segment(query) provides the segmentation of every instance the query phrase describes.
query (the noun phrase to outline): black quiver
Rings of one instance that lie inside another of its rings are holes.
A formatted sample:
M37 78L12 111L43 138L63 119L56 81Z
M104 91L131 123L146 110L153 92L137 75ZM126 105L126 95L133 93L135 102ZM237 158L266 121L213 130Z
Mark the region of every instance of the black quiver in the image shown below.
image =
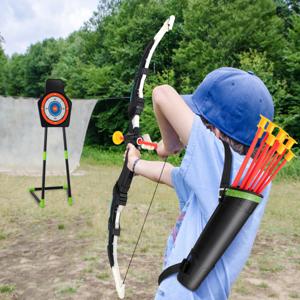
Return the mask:
M158 279L159 284L166 278L175 273L178 273L177 278L181 284L190 290L197 290L208 274L210 272L239 232L263 197L251 192L235 188L229 187L232 161L232 155L228 144L223 142L225 150L225 160L223 173L220 188L219 203L209 220L194 246L191 250L187 258L180 263L169 267L162 272Z

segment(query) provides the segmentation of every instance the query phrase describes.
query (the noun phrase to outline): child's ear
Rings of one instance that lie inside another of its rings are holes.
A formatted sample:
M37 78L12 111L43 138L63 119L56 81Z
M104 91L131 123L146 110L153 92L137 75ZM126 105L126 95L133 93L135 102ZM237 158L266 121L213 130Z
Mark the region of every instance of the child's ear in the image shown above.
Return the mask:
M217 138L220 138L221 134L220 130L218 128L214 128L214 130L213 131Z

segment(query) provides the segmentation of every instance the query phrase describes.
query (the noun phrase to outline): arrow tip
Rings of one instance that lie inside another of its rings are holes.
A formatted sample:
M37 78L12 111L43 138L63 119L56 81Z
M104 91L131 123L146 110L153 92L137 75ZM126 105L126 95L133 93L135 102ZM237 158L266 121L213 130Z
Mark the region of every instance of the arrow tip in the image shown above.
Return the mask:
M120 131L116 131L113 133L112 140L115 145L119 145L124 141L124 137L122 132Z

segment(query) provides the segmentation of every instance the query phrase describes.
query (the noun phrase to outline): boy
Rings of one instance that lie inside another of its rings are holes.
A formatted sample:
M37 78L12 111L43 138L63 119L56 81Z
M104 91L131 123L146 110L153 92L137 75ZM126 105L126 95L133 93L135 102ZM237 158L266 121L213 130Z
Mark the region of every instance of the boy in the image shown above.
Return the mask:
M167 85L156 87L153 92L153 103L162 138L157 149L158 156L165 157L177 153L186 147L186 153L179 168L166 163L160 181L174 188L179 200L180 214L172 233L168 239L164 262L164 269L170 266L181 262L188 255L218 204L218 195L224 163L224 148L221 139L229 144L232 152L232 160L231 181L235 177L251 142L254 137L261 114L271 120L273 119L274 109L272 98L268 90L260 79L252 73L232 68L221 68L209 73L196 90L193 95L181 96L171 87ZM212 299L220 300L228 298L231 286L241 271L250 254L269 194L270 186L265 190L263 200L259 205L221 258L196 291L190 291L180 284L174 274L162 281L157 291L155 299L203 299L207 300ZM128 144L128 168L135 173L146 177L154 181L158 181L164 163L141 160L139 151L132 145Z

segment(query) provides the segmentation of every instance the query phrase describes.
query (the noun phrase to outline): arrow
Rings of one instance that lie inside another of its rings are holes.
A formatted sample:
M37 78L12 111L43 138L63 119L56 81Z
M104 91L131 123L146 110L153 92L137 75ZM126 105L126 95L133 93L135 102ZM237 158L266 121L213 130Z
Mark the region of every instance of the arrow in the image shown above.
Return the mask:
M156 150L158 145L157 143L152 142L144 140L142 137L138 137L136 141L137 145L141 146L142 149L151 150ZM115 131L112 137L113 142L115 145L119 145L123 143L125 140L125 138L122 132L120 131Z

